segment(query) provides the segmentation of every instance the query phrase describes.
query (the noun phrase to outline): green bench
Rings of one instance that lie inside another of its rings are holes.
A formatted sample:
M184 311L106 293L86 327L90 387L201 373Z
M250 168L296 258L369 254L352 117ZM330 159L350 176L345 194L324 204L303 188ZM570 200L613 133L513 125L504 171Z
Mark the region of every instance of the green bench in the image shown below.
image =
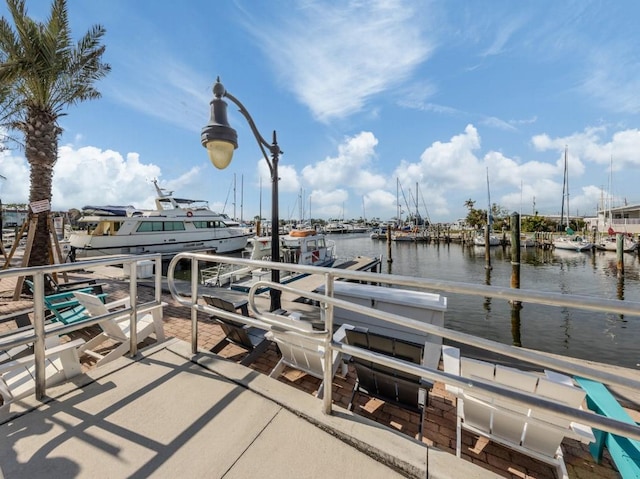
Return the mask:
M621 475L624 479L640 479L640 441L630 439L594 429L596 440L590 447L590 452L599 464L601 462L604 446L606 446ZM587 393L587 405L593 412L624 422L636 424L606 387L603 383L575 376L576 381Z

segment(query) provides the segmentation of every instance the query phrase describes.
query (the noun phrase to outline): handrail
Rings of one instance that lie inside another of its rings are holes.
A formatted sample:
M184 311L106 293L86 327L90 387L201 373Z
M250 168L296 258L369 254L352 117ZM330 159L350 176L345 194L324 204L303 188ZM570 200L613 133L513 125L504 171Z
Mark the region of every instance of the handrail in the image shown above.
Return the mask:
M45 363L45 339L50 336L64 334L129 313L130 322L130 343L129 354L133 356L137 355L137 329L136 324L138 311L147 311L161 304L161 293L162 279L159 273L162 269L161 254L149 254L147 255L119 255L101 259L83 261L80 265L76 263L68 263L40 266L11 268L0 271L0 280L4 278L33 276L34 321L32 334L21 334L19 338L11 339L2 342L3 346L12 347L33 342L35 374L35 395L37 399L42 399L46 392ZM89 269L93 267L119 265L129 267L131 307L120 310L101 317L93 318L55 328L45 329L45 312L46 308L44 303L45 285L44 275L56 273L77 271L79 269ZM137 261L151 260L155 262L155 268L156 272L154 285L155 289L154 301L140 305L136 305L137 291Z
M611 384L615 384L640 390L640 381L604 372L530 350L523 349L440 327L342 300L333 297L333 283L338 278L359 281L410 287L423 290L459 293L556 306L565 306L595 311L605 311L623 314L640 315L640 303L580 296L470 284L338 269L276 263L194 253L180 253L170 263L168 273L168 286L175 300L192 308L192 350L197 353L197 311L204 311L265 329L272 329L274 322L255 303L256 290L266 287L273 288L317 301L320 305L326 328L318 334L295 332L317 340L319 345L325 346L325 384L331 384L331 360L334 350L364 359L433 381L440 381L461 388L472 388L492 394L500 395L522 405L533 407L613 433L640 441L640 426L629 424L590 412L566 406L544 398L478 379L469 379L410 363L360 348L334 341L329 333L333 328L333 309L337 307L365 314L386 321L532 363ZM303 273L325 276L325 293L321 294L297 289L289 284L281 284L263 280L256 281L250 289L248 297L249 305L253 318L197 304L197 274L199 261L213 261L248 266L283 269ZM173 271L178 260L191 257L192 267L192 293L189 301L180 295L175 285ZM324 412L330 414L332 409L332 391L328 386L324 392L323 405Z

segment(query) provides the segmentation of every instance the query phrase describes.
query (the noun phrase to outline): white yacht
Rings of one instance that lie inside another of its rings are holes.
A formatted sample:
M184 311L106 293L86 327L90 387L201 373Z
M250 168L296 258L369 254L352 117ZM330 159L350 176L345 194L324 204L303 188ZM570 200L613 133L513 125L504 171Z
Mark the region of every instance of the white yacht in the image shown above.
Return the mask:
M252 234L243 228L228 225L225 216L211 211L205 201L175 198L172 192L165 191L154 181L157 194L155 210L138 210L130 206L123 207L113 206L84 206L82 217L79 221L83 228L72 232L69 238L72 255L79 258L119 254L173 253L198 250L207 250L222 254L243 250Z

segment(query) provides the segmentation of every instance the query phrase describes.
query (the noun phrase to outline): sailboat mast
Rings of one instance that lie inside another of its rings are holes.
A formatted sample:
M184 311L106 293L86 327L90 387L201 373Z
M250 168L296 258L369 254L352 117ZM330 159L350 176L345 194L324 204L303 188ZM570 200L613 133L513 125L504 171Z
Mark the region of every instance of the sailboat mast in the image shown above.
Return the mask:
M488 199L487 220L487 226L488 224L490 231L491 229L492 222L491 219L491 205L490 194L489 179L489 175L488 168L487 166L486 171L487 189Z
M260 177L259 186L259 218L261 222L262 220L262 177Z
M397 213L397 226L400 227L401 223L401 211L399 199L399 178L397 178L396 189L396 193Z
M236 175L234 172L233 181L233 215L234 221L237 217L236 212Z
M419 191L419 184L420 183L416 182L416 196L415 200L416 214L415 224L417 228L418 224L419 220L418 221L419 215L418 205Z
M568 172L568 148L566 148L565 151L565 166L566 184L567 206L567 227L570 228L570 201L569 203L570 198Z
M560 223L560 227L564 226L563 222L565 219L564 215L565 197L567 204L567 210L568 208L568 196L567 191L568 187L567 176L568 171L567 162L567 146L565 146L564 162L563 181L562 203L561 210ZM568 220L566 225L568 228Z

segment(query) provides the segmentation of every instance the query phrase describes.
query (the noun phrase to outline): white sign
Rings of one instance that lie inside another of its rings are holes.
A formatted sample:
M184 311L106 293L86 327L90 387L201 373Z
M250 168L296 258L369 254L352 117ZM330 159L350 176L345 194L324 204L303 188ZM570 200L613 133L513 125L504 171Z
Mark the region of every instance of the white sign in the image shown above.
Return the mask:
M49 200L45 199L46 200L41 200L30 203L30 207L33 213L36 214L50 210L50 205Z

